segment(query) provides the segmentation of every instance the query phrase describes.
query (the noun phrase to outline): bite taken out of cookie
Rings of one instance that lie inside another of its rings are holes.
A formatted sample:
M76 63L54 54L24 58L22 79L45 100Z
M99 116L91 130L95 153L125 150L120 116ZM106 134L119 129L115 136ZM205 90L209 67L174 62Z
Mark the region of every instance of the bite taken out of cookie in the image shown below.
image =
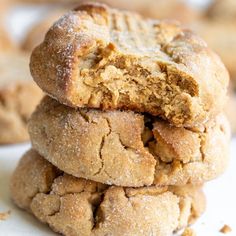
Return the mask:
M48 94L66 105L73 107L81 107L98 108L106 110L122 109L148 113L159 116L176 126L194 127L208 121L221 111L226 101L226 92L229 78L228 73L218 56L210 50L205 42L191 31L185 29L175 22L145 19L134 13L113 9L101 4L92 3L81 5L63 16L50 28L43 42L33 51L30 64L32 76L38 85Z

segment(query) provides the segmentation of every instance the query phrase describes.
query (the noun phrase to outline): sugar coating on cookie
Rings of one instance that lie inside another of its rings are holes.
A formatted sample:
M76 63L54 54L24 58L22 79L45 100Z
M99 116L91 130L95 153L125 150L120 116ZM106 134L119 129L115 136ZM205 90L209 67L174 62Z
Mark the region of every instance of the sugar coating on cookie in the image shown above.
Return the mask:
M76 10L69 12L57 21L49 30L43 43L38 46L32 53L30 65L33 78L44 91L64 104L74 107L81 107L100 108L105 110L114 109L125 109L148 113L160 116L176 126L195 126L206 121L220 111L225 103L228 80L228 73L220 60L207 46L205 42L189 30L184 29L177 24L169 21L161 21L145 19L137 14L113 9L101 4L91 4L80 5Z
M219 115L213 120L201 127L197 127L193 129L180 128L174 127L164 121L148 115L138 114L131 111L103 111L92 109L80 108L76 109L65 106L50 97L45 97L35 111L32 116L29 122L29 132L33 148L54 165L65 172L72 175L108 184L112 184L122 186L145 186L153 184L166 185L183 185L189 183L193 184L202 183L218 176L225 170L228 162L229 140L230 133L227 120L223 115Z
M20 207L32 213L41 221L48 224L55 231L67 235L127 235L147 236L152 234L165 236L169 235L175 230L185 227L190 223L192 223L202 214L205 209L205 198L199 186L169 187L161 187L125 188L105 185L83 179L79 179L66 174L60 171L33 150L29 150L20 161L11 179L11 195L15 203Z

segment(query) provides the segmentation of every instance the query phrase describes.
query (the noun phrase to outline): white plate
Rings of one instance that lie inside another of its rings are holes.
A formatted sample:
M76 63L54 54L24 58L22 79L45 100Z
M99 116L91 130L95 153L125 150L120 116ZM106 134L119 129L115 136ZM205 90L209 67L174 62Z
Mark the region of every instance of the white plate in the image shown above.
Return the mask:
M236 139L234 139L231 144L231 163L226 173L216 180L209 182L205 187L205 192L207 196L207 211L193 227L197 233L198 236L203 236L212 235L212 236L223 235L218 230L225 224L227 224L234 230L226 236L236 235L236 160L234 157L236 154ZM17 208L11 201L9 193L9 183L11 175L21 156L30 146L29 144L24 144L20 145L16 145L1 147L0 150L0 212L5 212L9 210L11 211L10 216L4 221L0 221L0 235L9 236L19 236L32 235L36 236L56 235L45 225L41 223L29 214Z

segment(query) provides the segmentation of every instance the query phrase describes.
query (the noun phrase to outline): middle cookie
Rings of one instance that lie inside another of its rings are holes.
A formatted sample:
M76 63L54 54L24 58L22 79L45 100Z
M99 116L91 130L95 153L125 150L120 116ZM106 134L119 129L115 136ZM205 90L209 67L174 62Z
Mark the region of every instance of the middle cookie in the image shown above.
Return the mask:
M223 115L218 115L216 119L212 120L203 127L192 130L183 128L176 128L171 126L166 122L156 119L152 117L128 111L110 111L106 112L93 109L75 109L62 105L49 97L45 97L32 116L29 123L29 131L33 147L40 154L58 168L69 174L103 183L124 186L136 187L154 184L163 185L183 185L188 183L195 184L199 184L212 179L216 177L222 173L227 165L230 133L227 121Z

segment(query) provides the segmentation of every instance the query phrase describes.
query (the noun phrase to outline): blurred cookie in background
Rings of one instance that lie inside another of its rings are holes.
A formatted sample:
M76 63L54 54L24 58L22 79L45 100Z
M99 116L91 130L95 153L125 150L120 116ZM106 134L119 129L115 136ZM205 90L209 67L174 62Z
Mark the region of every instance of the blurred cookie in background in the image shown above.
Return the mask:
M217 52L217 53L221 58L225 65L229 71L231 77L232 83L233 81L235 88L236 86L236 68L235 64L236 58L236 26L234 22L229 22L226 24L227 23L219 22L204 21L199 23L195 30L196 31L200 34L212 49Z
M236 1L234 0L214 0L206 12L206 15L209 19L214 20L221 20L232 21L236 21Z
M1 53L3 51L10 50L14 48L14 45L12 41L9 36L8 32L7 32L4 27L0 22L0 49Z
M225 113L230 123L232 133L235 134L236 134L236 94L235 94L231 92L229 95L229 98L225 108Z
M208 43L219 55L229 71L231 79L231 88L229 95L229 99L225 109L226 114L230 122L232 131L235 135L236 131L236 65L236 4L236 0L214 0L207 10L206 9L205 20L199 24L199 28L197 30Z
M3 51L15 49L15 46L12 41L10 37L9 33L7 29L7 25L5 21L7 12L8 12L8 5L6 3L2 3L1 1L0 6L0 49L1 53Z
M49 13L40 21L33 25L26 35L24 40L23 40L21 48L26 51L30 52L38 45L43 41L45 35L54 22L58 20L68 9L69 8L65 7L51 12L52 13Z
M213 0L206 11L204 15L203 20L197 23L196 31L208 42L209 46L213 48L219 55L229 71L234 88L236 88L236 68L235 64L236 58L236 0Z
M168 1L164 0L160 0L154 1L156 0L151 0L150 4L149 5L145 5L146 7L145 11L143 14L148 17L160 19L171 18L169 19L174 19L179 21L183 24L188 24L192 22L197 21L200 17L201 14L199 10L190 5L185 2L187 1L175 0L170 0Z
M34 83L30 75L28 64L29 60L28 56L22 53L18 52L1 52L0 57L0 131L0 144L7 144L21 142L28 140L27 125L27 121L31 114L43 95L40 89Z
M189 4L187 0L128 0L130 1L124 0L18 0L17 3L54 3L61 4L67 8L69 7L73 8L79 4L87 2L96 2L105 3L112 7L114 7L131 11L135 11L147 17L154 18L164 19L168 18L177 20L183 23L189 23L198 19L201 14L199 9L194 8L191 4Z
M135 11L147 17L161 19L167 19L165 18L174 19L180 21L181 23L185 23L187 24L194 21L199 18L201 12L194 8L184 0L129 0L131 1L124 0L114 1L116 0L109 1L111 0L99 0L99 2L103 2L108 4L112 6L113 7Z

